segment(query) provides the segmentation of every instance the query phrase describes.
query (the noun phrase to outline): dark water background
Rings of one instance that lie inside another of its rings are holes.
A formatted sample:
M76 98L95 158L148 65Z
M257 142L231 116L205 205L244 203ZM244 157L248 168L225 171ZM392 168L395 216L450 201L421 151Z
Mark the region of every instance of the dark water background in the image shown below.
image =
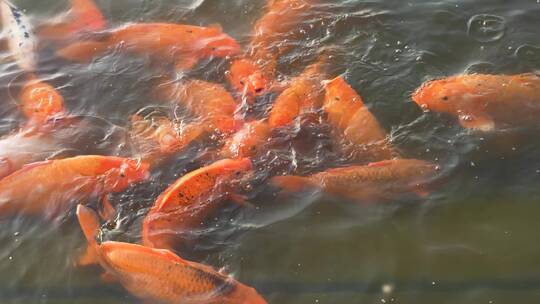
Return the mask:
M283 74L294 74L310 61L321 46L338 46L340 51L334 66L362 96L404 156L440 162L447 173L443 185L426 199L389 205L365 207L343 202L315 202L307 196L286 205L261 196L254 197L258 211L236 214L228 224L216 219L216 226L195 249L191 258L220 267L224 266L241 281L254 287L272 303L540 303L540 244L536 241L540 222L540 130L502 130L492 134L473 134L463 130L448 117L420 111L408 96L423 81L464 72L514 73L540 72L540 4L537 0L385 1L323 0L316 19L305 21L314 25L309 39L298 44L298 48L281 60ZM3 220L0 224L0 303L138 303L119 286L100 283L98 269L77 269L71 265L84 241L72 213L59 223L22 219ZM40 74L59 87L72 114L92 115L93 134L109 153L128 154L122 144L108 143L112 129L122 131L128 115L155 102L148 92L156 73L144 60L108 55L88 65L68 64L54 58L46 48L41 55ZM113 25L128 21L164 21L204 25L220 22L226 32L243 42L248 40L251 27L261 14L265 3L261 0L192 0L158 1L115 0L97 2ZM154 175L153 183L114 197L121 203L117 224L103 228L110 239L135 240L138 236L138 222L159 192L185 171L196 168L192 151L187 151ZM21 0L15 2L35 19L46 20L64 10L66 3L52 0ZM200 65L192 75L218 81L226 67L223 62L208 62ZM0 126L4 134L15 127L18 117L14 108L4 104ZM5 100L15 75L10 64L2 64L0 80ZM326 159L314 157L303 160L315 167ZM96 148L91 142L81 143L82 150Z

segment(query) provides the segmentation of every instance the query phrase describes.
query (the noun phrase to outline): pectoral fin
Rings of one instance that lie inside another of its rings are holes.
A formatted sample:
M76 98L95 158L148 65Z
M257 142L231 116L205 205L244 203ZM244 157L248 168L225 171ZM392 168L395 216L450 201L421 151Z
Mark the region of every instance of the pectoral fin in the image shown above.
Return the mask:
M99 215L102 219L106 221L108 220L112 220L115 215L116 215L116 211L112 204L111 203L107 195L104 195L101 200L101 207L99 211Z
M463 114L465 115L460 115L459 120L460 124L464 127L470 129L487 132L495 129L495 123L492 118L488 115L484 114Z

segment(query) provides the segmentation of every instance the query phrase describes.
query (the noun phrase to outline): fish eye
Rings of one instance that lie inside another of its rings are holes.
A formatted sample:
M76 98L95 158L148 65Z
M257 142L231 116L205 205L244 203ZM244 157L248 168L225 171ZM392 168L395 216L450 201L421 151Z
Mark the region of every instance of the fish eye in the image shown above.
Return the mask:
M125 173L122 172L120 175L121 178L125 178L126 177Z
M215 47L210 48L214 51L218 49Z
M241 172L240 171L236 171L235 174L236 176L240 176L241 174Z
M242 85L245 85L245 82L242 80L241 79L239 83Z
M263 90L263 88L256 88L255 91L257 93L261 93Z

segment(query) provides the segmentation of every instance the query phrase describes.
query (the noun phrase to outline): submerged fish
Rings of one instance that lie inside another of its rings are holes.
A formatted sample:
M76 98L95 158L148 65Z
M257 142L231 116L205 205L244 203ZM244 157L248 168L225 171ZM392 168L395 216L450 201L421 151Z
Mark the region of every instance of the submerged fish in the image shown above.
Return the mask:
M240 52L240 46L235 40L223 32L220 27L203 27L178 24L156 23L134 23L102 33L96 35L96 39L78 42L57 51L60 56L69 60L81 62L88 62L95 57L112 50L121 50L141 56L150 56L158 62L171 61L178 70L188 70L197 64L200 59L212 57L222 57L234 55Z
M256 290L241 283L209 266L185 260L168 250L156 249L133 244L108 241L98 244L95 238L99 227L99 222L95 212L79 204L77 213L81 227L90 245L96 254L100 264L111 278L119 281L122 286L135 296L151 303L178 304L178 303L195 304L263 304L267 302L258 294Z
M319 109L323 104L324 90L322 82L325 77L325 73L324 69L326 64L323 60L309 66L298 76L291 80L290 86L281 93L276 99L269 115L268 123L272 129L289 125L298 117L302 114Z
M271 129L266 120L259 120L257 121L247 122L240 130L229 138L220 152L221 157L238 159L241 158L254 157L264 148L270 137L271 133Z
M92 32L104 30L107 25L105 18L102 13L93 0L70 0L71 9L66 19L60 22L49 24L47 23L42 25L37 28L37 34L41 39L58 40L58 39L63 40L68 39L75 35L86 32Z
M538 125L538 118L540 114L540 77L533 74L507 75L494 75L473 74L455 76L444 79L431 81L424 84L413 94L412 99L424 110L447 113L457 117L462 127L484 131L490 131L502 125L518 126L523 125Z
M26 72L25 78L26 82L22 88L19 98L19 105L24 115L29 119L31 124L41 125L51 118L60 116L64 114L64 101L62 97L55 88L43 81L39 80L34 73L37 63L37 57L36 53L37 45L37 40L33 32L33 27L29 20L21 11L6 0L0 1L0 7L2 15L2 22L4 29L4 34L6 34L10 52L15 59L19 67Z
M158 87L158 95L171 100L178 104L183 106L196 116L199 121L206 124L209 132L217 131L226 135L231 134L238 130L240 122L235 117L235 113L238 106L237 102L225 88L223 85L199 80L190 80L183 82L168 82L163 84Z
M291 40L296 41L301 40L304 35L300 29L305 20L310 18L319 0L269 0L266 13L256 22L253 32L248 54L232 63L228 76L229 84L238 91L243 93L248 97L248 101L253 99L253 97L267 93L275 81L277 61L281 55L290 50L294 44L286 42Z
M28 120L30 125L37 125L37 126L45 124L51 119L60 117L65 115L65 111L64 100L61 94L51 85L31 75L22 88L19 99L19 107Z
M138 156L144 161L152 165L169 156L183 150L200 137L205 132L205 128L201 124L195 123L177 127L172 121L165 117L148 118L138 115L133 115L130 119L130 127L129 134L132 144L138 152Z
M0 180L0 215L6 215L16 213L21 213L29 215L40 215L48 217L53 217L68 211L70 202L79 202L89 198L111 192L120 192L126 189L130 184L146 179L149 173L147 164L133 160L116 157L100 156L79 156L71 158L47 161L30 164Z
M377 120L369 110L357 92L351 87L347 83L342 77L338 77L333 80L326 83L325 88L326 92L325 96L323 109L327 115L328 122L332 125L339 138L338 142L340 149L352 154L354 154L355 158L370 161L383 160L392 158L392 151L390 145L387 141L387 135Z
M37 45L37 40L34 34L33 26L28 18L22 11L6 0L0 0L0 7L2 18L3 34L7 35L7 39L10 52L15 59L18 65L23 71L32 72L35 70L37 63L37 57L36 53Z
M252 162L248 159L241 159L237 160L225 159L194 171L182 177L161 194L158 198L145 219L143 225L143 241L146 246L157 248L174 248L176 239L181 239L181 234L198 227L211 213L218 209L226 199L236 199L237 197L231 190L231 181L239 178L252 169Z
M403 195L412 192L422 195L426 194L426 184L434 179L439 169L435 164L424 161L412 159L396 159L373 163L363 166L354 166L332 169L305 177L297 176L279 176L272 178L271 184L290 192L296 192L313 189L319 190L327 194L366 203L383 202L398 198Z

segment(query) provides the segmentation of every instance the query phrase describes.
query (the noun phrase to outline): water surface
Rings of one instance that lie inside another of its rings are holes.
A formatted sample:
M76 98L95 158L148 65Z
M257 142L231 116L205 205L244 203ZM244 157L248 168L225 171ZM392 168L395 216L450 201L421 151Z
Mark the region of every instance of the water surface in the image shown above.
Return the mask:
M283 205L263 195L255 196L256 211L233 214L228 224L217 218L216 225L194 249L190 258L226 269L242 282L253 286L272 303L535 303L540 301L540 244L535 241L540 221L540 143L537 130L502 130L495 134L479 135L464 130L448 117L422 112L410 99L410 93L424 81L460 73L507 73L540 72L540 2L533 0L380 1L324 0L317 18L305 21L314 24L310 37L282 60L281 72L286 75L297 73L310 61L320 47L339 46L335 67L361 95L392 138L392 142L404 156L439 162L445 169L445 182L427 198L366 207L345 202L325 201L314 202L308 196ZM29 219L11 219L0 222L0 303L139 303L119 286L101 283L98 268L82 269L73 267L73 262L84 242L74 215L70 214L57 223ZM98 153L129 154L129 149L112 141L109 130L122 130L128 115L143 107L159 105L149 94L151 82L158 72L141 59L106 56L86 65L68 64L54 57L51 50L43 50L39 73L60 88L72 115L89 115L96 130L77 147L86 154L100 142ZM264 1L244 0L116 0L97 2L113 25L136 21L163 21L205 25L219 22L226 32L243 42L248 41L251 27L263 11ZM158 194L181 174L197 167L193 152L187 151L154 174L152 183L114 197L120 204L118 223L105 229L109 239L136 240L141 218ZM65 10L65 1L42 0L20 0L15 3L36 19L46 20ZM192 75L222 82L225 62L203 62ZM1 106L0 130L5 133L13 129L19 119L16 109L7 102ZM12 64L3 64L0 73L1 94L6 101L17 75ZM302 155L307 172L328 160L315 155Z

